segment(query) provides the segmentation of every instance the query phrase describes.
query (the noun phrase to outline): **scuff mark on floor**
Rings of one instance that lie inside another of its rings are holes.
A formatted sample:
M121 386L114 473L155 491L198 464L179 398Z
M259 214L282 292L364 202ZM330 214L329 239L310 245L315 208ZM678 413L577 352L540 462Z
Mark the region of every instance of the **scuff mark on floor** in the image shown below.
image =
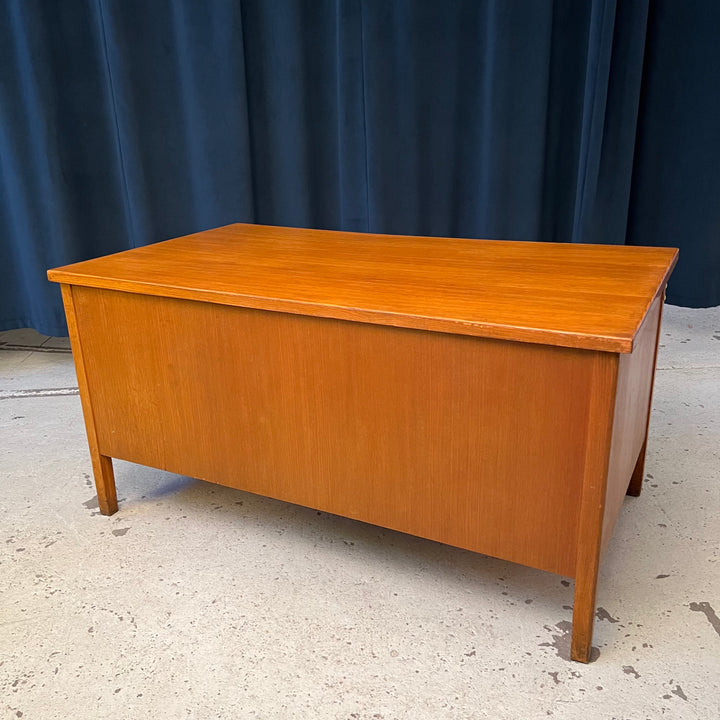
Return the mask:
M552 642L539 643L539 647L551 647L555 649L557 656L567 660L570 658L570 651L572 632L572 622L565 620L560 620L553 629L547 625L543 627L552 634ZM589 662L593 662L600 657L600 650L593 646L591 650ZM555 628L561 632L558 634L553 633Z
M97 512L92 512L90 516L100 515L99 506L97 495L94 495L93 497L81 504L86 508L90 510L94 510Z
M688 699L684 692L679 684L675 685L675 689L671 690L671 692L685 701L689 700Z
M619 623L618 619L611 616L606 609L602 607L598 607L596 610L596 616L598 620L605 620L611 623Z
M691 602L689 606L691 611L702 612L710 623L718 635L720 635L720 621L713 607L707 602Z

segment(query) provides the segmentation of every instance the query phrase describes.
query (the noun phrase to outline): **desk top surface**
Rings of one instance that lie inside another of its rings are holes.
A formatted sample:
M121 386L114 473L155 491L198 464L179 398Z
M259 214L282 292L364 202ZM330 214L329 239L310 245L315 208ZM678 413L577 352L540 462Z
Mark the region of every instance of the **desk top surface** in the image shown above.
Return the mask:
M236 306L476 336L616 352L631 352L635 335L654 298L662 290L678 256L674 248L587 245L396 236L236 224L50 270L49 279L63 283L203 301Z

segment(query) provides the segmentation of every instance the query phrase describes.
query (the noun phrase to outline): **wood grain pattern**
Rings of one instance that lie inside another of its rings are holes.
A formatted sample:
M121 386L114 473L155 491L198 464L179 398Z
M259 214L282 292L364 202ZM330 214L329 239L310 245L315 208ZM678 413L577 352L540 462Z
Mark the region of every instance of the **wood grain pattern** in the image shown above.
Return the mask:
M427 332L77 287L76 301L100 450L104 454L170 470L353 518L569 576L575 574L578 512L588 430L587 416L596 352Z
M49 271L49 279L70 284L123 290L143 294L208 301L215 303L450 333L628 353L651 300L666 281L677 259L676 249L409 237L297 229L237 224Z
M644 440L629 484L627 490L627 494L636 497L640 496L644 477L645 462L649 430L652 405L652 400L660 333L662 322L662 315L665 298L665 290L658 296L659 308L657 315L657 320L654 345L655 345L652 362L652 366L650 374L650 387L647 402L647 415L645 425L645 431Z
M603 522L602 551L603 555L611 537L647 434L654 362L658 336L662 297L658 296L653 302L637 336L633 353L619 356L618 378L613 426L612 447L609 462L607 485L607 496Z

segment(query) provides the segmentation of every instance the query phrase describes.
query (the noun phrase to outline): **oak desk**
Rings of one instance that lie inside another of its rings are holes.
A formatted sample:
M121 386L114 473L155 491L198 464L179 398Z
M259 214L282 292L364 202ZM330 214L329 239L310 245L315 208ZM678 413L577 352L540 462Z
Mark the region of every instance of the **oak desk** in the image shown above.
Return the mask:
M111 458L120 458L326 511L575 578L572 659L586 662L590 654L598 567L626 493L640 494L659 325L665 286L678 254L675 249L405 237L282 228L237 224L49 271L50 279L61 283L101 512L111 514L118 509Z

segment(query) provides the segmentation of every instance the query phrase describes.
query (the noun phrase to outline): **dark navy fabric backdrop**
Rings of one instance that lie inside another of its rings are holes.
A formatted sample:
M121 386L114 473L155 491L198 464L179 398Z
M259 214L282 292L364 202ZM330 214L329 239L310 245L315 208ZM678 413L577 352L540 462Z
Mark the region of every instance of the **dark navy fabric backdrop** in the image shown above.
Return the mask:
M4 0L0 4L0 329L29 326L53 335L66 332L58 288L44 279L47 268L237 221L377 232L572 242L679 245L682 256L669 290L669 301L689 305L720 305L720 4L663 0L483 0L211 0L207 2L159 0Z

